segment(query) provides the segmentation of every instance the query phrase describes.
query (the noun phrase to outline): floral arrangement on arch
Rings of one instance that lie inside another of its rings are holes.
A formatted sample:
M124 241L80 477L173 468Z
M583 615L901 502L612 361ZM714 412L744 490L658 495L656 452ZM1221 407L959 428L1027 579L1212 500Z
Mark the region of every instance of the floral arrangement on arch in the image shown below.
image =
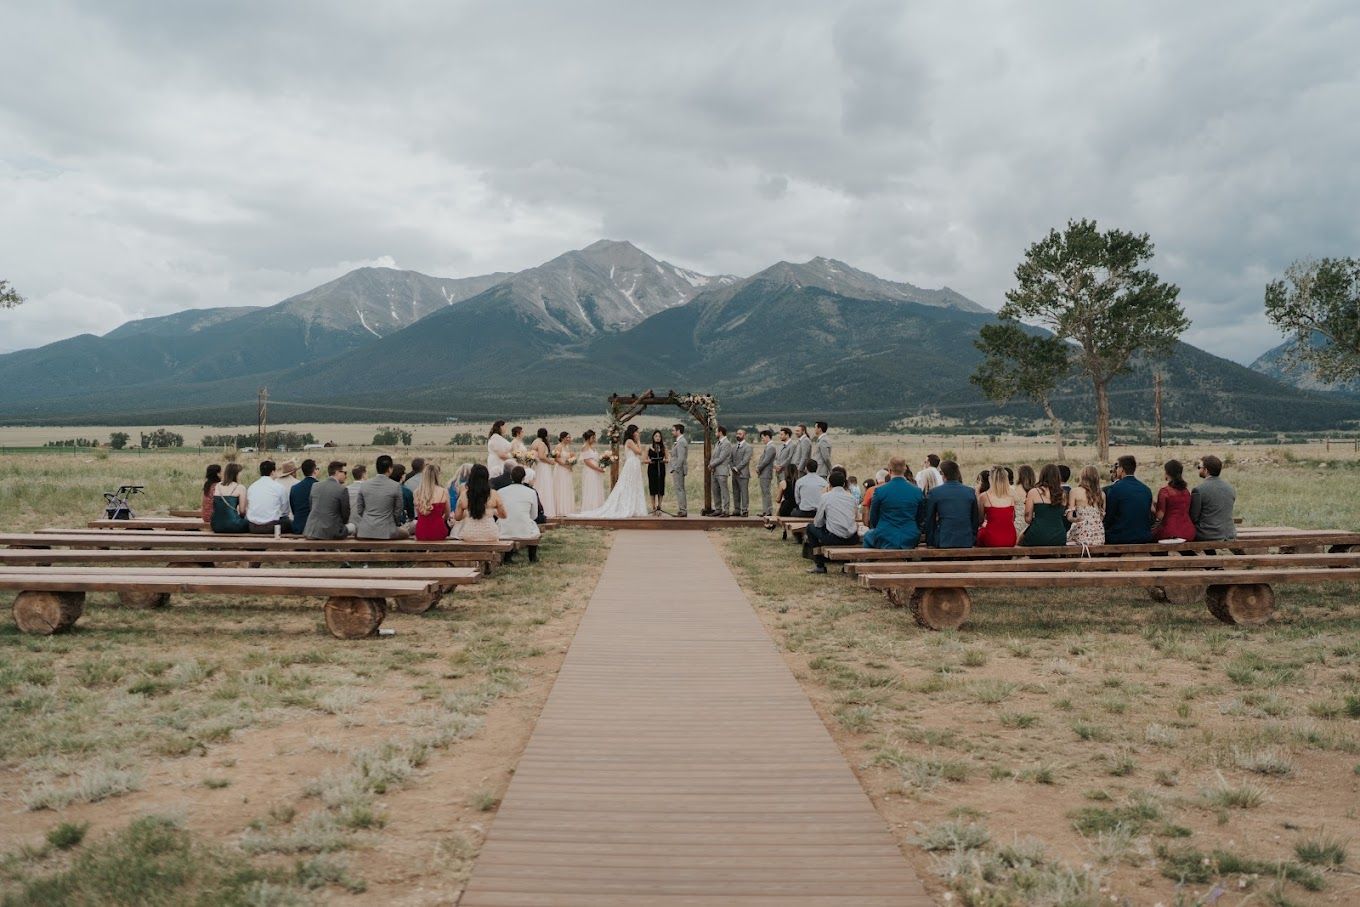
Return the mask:
M716 433L718 425L717 412L717 403L715 397L709 394L687 394L675 396L676 405L683 409L710 432Z

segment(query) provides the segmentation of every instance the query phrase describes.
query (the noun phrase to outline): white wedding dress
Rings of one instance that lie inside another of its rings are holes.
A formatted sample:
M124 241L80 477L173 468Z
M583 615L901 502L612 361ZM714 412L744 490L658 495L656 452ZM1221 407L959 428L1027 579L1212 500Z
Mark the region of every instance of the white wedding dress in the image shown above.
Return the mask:
M651 512L646 497L646 485L639 457L630 449L626 449L621 467L618 481L613 487L603 506L592 510L570 515L576 517L598 519L624 519L649 516Z

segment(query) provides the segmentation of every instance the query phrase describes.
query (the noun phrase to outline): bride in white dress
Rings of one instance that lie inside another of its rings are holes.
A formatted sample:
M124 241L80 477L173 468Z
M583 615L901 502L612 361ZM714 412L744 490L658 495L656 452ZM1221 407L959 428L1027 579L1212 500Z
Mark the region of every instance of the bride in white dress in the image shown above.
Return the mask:
M637 425L631 425L625 430L623 461L621 465L618 482L614 485L607 499L602 507L572 515L577 517L600 519L622 519L650 516L650 510L646 497L646 484L642 468L641 449L637 439L638 429Z

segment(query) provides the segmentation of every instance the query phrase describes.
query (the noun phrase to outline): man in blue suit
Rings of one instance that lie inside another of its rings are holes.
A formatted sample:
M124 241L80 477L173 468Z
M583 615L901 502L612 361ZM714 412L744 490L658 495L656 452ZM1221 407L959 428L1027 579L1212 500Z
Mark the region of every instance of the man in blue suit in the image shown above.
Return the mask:
M920 527L925 517L925 496L917 486L905 479L906 460L895 456L889 463L889 480L874 492L867 521L871 529L863 535L863 544L865 548L907 549L916 547L920 539Z
M954 460L944 460L939 466L944 482L931 490L927 496L924 525L928 546L942 548L969 548L974 546L981 520L976 493L973 488L962 483L959 465Z
M1106 544L1148 543L1152 541L1152 494L1149 488L1135 477L1137 462L1133 455L1124 455L1117 459L1114 471L1116 481L1103 489L1106 497L1106 509L1104 519Z

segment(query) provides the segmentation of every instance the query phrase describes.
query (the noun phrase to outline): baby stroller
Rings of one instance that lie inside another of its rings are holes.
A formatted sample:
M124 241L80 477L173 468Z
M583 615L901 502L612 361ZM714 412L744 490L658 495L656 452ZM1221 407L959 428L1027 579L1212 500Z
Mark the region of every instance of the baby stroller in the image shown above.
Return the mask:
M121 485L116 492L104 492L106 506L104 512L106 519L117 520L128 520L136 518L128 499L133 495L144 491L144 485Z

